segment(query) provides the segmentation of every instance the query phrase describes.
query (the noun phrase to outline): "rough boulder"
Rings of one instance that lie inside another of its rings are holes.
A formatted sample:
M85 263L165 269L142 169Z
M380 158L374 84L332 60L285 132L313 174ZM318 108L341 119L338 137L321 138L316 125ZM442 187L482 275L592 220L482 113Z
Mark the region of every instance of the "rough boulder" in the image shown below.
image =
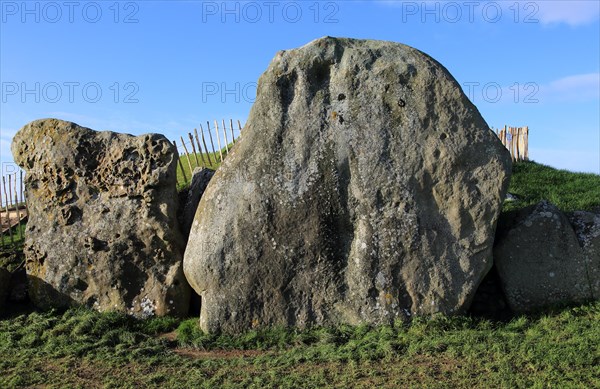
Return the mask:
M327 325L339 323L388 323L414 314L457 313L465 312L479 284L491 266L495 226L509 178L511 163L508 153L447 70L428 55L405 45L390 42L324 37L295 50L279 52L259 80L256 98L241 139L210 182L199 204L184 257L184 268L187 279L202 298L200 325L206 331L240 332L254 327Z
M182 270L182 254L184 246L176 218L178 204L175 181L178 154L174 146L162 135L152 134L137 136L107 132L97 132L70 122L53 119L44 119L29 123L16 134L11 147L15 161L26 170L26 188L30 215L27 225L25 251L30 297L37 306L44 308L83 304L102 311L123 311L138 317L169 314L182 315L187 313L190 291Z
M518 312L536 311L552 305L580 303L600 297L600 215L589 212L573 212L570 219L555 206L547 201L543 201L538 204L502 216L494 254L495 263L508 303L513 311Z

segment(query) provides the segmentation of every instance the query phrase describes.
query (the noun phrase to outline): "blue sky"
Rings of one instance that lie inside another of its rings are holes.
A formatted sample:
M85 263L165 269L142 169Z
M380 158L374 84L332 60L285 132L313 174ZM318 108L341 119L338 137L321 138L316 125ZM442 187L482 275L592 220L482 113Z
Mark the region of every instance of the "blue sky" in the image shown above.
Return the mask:
M0 158L3 174L14 170L9 145L16 131L31 120L53 116L98 130L110 130L135 134L159 132L174 140L209 120L240 119L244 124L252 104L257 80L278 50L295 48L324 35L389 40L408 44L434 57L451 72L491 126L530 126L530 157L537 161L568 170L600 173L600 2L594 1L251 1L1 1L0 6L0 77L2 94L0 104Z

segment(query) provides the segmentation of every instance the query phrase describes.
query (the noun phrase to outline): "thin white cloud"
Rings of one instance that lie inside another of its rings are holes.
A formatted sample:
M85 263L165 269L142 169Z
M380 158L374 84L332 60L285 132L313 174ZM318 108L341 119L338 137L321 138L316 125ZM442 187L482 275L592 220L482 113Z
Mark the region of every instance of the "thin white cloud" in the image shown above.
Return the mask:
M579 102L583 101L598 100L600 97L600 73L586 73L588 74L571 75L540 86L540 102L565 101L575 101Z
M600 2L596 0L570 0L566 1L560 0L556 1L541 1L533 2L535 7L540 7L536 15L542 24L553 24L564 23L573 26L578 26L592 23L600 19ZM532 3L532 2L522 1L520 3Z
M600 100L600 73L587 73L568 76L542 84L535 82L516 83L512 85L501 85L495 82L482 83L478 82L463 82L461 85L465 93L474 104L540 104L562 102L586 102Z
M492 18L494 24L499 20L510 21L516 21L526 23L540 23L544 25L551 25L566 24L574 27L594 23L600 19L600 2L596 0L541 0L535 1L527 0L505 1L498 0L494 1L477 1L463 2L427 0L416 1L396 0L377 0L377 4L397 8L406 14L402 17L410 21L434 21L435 10L437 10L439 20L470 23L475 22L490 22ZM460 17L456 14L459 9Z

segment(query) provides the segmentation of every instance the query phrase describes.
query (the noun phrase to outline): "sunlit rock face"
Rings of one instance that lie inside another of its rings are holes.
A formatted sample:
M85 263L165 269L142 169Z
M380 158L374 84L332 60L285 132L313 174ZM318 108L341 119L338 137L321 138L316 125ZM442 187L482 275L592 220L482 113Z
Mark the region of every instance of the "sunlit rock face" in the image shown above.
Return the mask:
M342 323L386 323L415 314L460 313L467 308L479 284L491 265L494 230L510 174L510 156L449 72L431 57L411 47L391 42L324 37L295 50L279 52L259 80L256 100L240 141L212 179L199 204L184 257L184 271L189 282L202 298L200 325L206 331L240 332L252 328L279 325L301 327Z
M43 308L60 307L83 304L102 311L120 311L139 317L158 315L186 315L188 308L190 290L182 271L182 256L184 245L176 218L178 202L175 180L178 154L174 146L162 135L154 134L135 136L110 132L97 132L70 122L54 119L45 119L28 123L16 135L11 146L15 160L26 172L26 187L29 211L25 244L26 266L29 282L29 295L36 305Z

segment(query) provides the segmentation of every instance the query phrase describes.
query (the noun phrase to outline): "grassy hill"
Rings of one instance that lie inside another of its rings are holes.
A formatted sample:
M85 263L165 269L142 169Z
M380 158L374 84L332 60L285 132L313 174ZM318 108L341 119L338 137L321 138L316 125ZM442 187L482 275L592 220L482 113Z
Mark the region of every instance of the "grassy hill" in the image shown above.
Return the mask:
M471 317L453 317L416 318L410 323L393 323L381 327L347 326L300 331L279 328L249 332L240 336L208 335L198 329L197 319L157 318L139 321L117 313L99 313L85 309L71 309L64 312L37 312L28 307L0 318L0 387L172 387L278 387L287 388L310 387L465 387L600 387L600 301L577 307L559 307L537 315L513 317L510 321L497 322ZM589 209L600 206L600 175L565 172L532 162L515 164L509 191L520 200L505 203L504 210L523 207L547 198L564 210Z
M517 196L518 202L505 202L504 211L535 204L544 199L549 201L564 211L591 210L600 205L600 175L585 173L576 173L557 169L541 164L533 162L522 162L514 164L509 190L510 193Z

